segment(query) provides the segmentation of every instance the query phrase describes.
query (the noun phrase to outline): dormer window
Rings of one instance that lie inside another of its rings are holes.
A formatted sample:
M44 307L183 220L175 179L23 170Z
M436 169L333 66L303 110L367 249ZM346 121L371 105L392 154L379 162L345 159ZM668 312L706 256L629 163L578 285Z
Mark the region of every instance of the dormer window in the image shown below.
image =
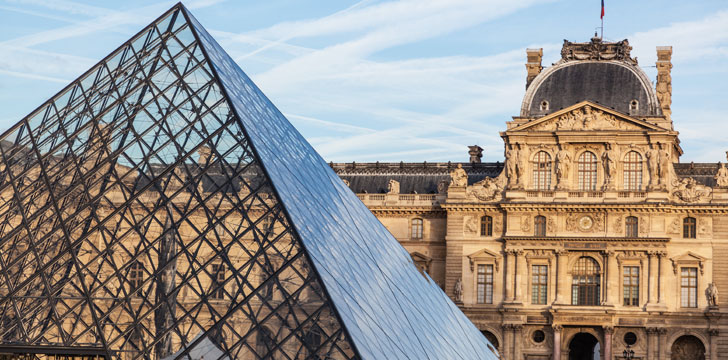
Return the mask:
M639 104L638 100L634 99L630 101L629 107L630 113L634 113L638 111L639 109Z
M540 104L540 111L548 111L549 109L549 102L545 100L543 100Z

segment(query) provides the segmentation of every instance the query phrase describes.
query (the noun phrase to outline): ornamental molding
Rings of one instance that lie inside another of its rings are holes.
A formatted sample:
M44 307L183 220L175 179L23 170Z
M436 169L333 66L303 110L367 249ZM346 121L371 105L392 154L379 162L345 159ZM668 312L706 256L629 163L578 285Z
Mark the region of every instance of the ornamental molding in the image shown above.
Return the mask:
M498 272L499 270L499 265L502 258L501 255L486 249L481 249L467 256L469 260L470 269L472 273L476 263L485 262L493 262L495 266L495 271Z
M680 255L670 258L673 268L674 274L677 275L680 267L683 266L697 265L699 268L701 276L704 274L704 267L705 263L708 259L702 256L696 254L692 252L688 251Z

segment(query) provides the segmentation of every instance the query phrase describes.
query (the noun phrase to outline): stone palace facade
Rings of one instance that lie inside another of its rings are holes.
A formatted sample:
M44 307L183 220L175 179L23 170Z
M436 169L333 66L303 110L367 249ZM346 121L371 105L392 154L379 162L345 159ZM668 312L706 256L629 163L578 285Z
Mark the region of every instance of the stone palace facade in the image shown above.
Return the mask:
M482 149L471 145L469 163L343 163L330 165L409 252L417 266L434 279L498 348L504 359L592 359L596 353L604 359L623 359L624 351L632 351L636 359L717 359L728 352L728 317L724 317L728 296L718 297L718 291L728 291L728 172L722 163L679 163L683 152L671 118L671 47L657 47L657 80L655 86L631 56L628 40L608 44L595 37L589 43L564 42L561 60L547 68L541 67L542 49L527 49L527 88L519 115L508 121L501 134L505 147L505 162L481 163Z

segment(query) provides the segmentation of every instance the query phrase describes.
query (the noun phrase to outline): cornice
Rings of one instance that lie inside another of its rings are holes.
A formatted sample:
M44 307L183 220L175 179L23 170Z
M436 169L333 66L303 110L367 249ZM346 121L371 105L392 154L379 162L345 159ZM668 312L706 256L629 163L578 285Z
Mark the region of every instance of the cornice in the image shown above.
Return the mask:
M546 242L550 241L567 242L638 242L665 243L670 241L670 238L662 237L645 237L641 238L623 237L592 237L580 236L576 237L566 236L549 236L545 237L541 236L504 236L503 239L506 243L516 241L523 241Z

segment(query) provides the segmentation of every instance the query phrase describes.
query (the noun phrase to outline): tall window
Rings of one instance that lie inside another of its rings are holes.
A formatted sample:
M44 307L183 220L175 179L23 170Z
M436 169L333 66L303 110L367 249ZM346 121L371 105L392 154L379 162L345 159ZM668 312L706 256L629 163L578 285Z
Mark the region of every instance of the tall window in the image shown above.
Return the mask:
M625 225L626 232L625 236L627 237L631 237L635 238L638 237L638 218L634 216L629 216L626 218Z
M696 219L692 217L686 217L683 221L683 237L686 238L696 238Z
M599 305L600 299L600 269L598 263L592 257L580 257L577 261L573 269L572 290L572 305Z
M138 289L142 286L144 279L144 266L140 261L136 261L130 266L129 271L128 278L133 292Z
M597 176L597 157L591 152L584 152L579 156L578 163L578 177L579 189L585 191L591 191L596 190Z
M493 220L491 216L483 216L481 219L481 236L492 236L492 228Z
M222 264L212 264L212 275L211 273L212 280L211 287L212 291L210 295L212 299L224 299L224 294L225 272L225 266Z
M533 186L535 190L550 190L551 182L551 157L547 152L543 151L539 151L535 156L533 162Z
M642 190L642 156L638 153L634 151L630 151L625 156L623 165L624 177L624 190L629 191L638 191Z
M681 307L697 307L697 268L691 267L682 267L681 270Z
M414 239L422 239L423 235L423 220L421 219L412 219L411 224L411 238Z
M479 264L477 270L477 303L482 304L492 304L493 290L493 265L487 264Z
M532 265L532 304L546 304L547 293L548 267L547 265Z
M546 234L546 219L544 216L538 215L540 216L536 216L534 220L534 224L535 236L545 236Z
M625 306L639 306L639 266L625 266L623 269L623 294L624 302L623 302Z

